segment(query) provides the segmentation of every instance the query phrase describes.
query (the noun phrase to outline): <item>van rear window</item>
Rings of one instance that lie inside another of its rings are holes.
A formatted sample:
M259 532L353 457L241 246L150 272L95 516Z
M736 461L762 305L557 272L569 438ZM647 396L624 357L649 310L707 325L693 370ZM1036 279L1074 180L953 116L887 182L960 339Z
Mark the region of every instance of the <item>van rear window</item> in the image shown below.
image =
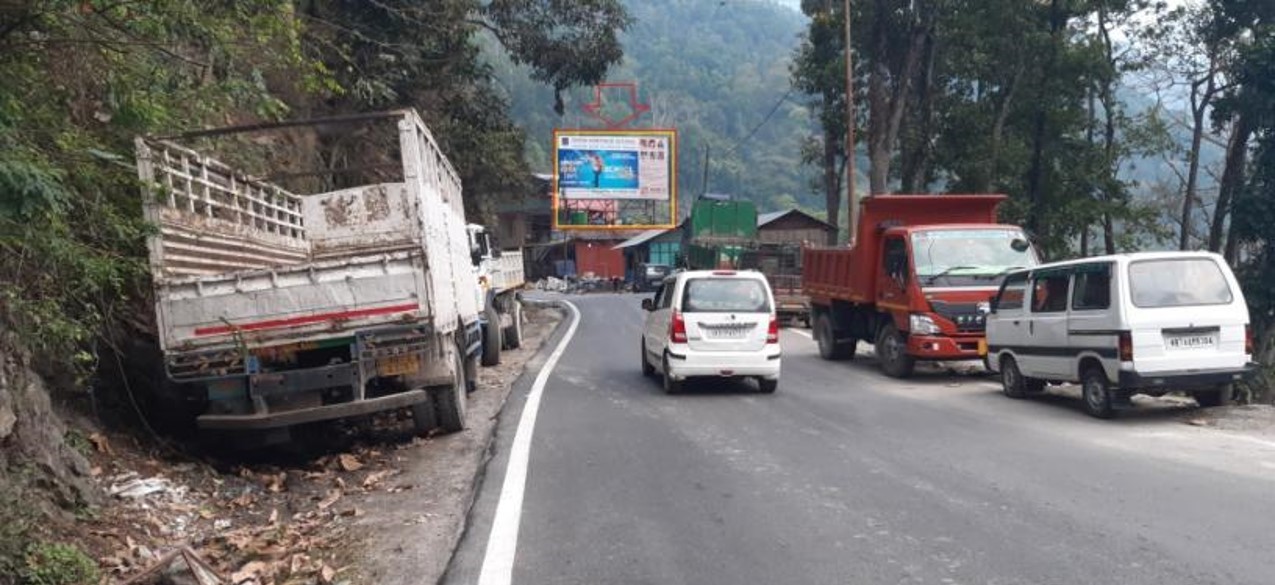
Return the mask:
M769 296L762 281L750 278L694 278L686 282L682 305L682 312L719 312L762 313L770 312Z
M1145 260L1131 263L1128 270L1132 300L1135 306L1144 308L1177 307L1203 305L1230 304L1234 298L1227 279L1218 264L1212 258L1175 258L1177 259Z

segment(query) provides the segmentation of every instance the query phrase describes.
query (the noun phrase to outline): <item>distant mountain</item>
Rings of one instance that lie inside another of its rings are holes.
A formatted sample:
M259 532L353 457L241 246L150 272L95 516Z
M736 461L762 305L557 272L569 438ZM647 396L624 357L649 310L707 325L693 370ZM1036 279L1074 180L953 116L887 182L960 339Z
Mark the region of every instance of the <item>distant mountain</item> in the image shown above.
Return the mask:
M767 210L799 205L822 208L810 182L818 172L801 164L801 143L816 132L802 96L789 90L789 62L807 22L794 1L760 0L629 0L625 2L636 22L624 36L625 62L610 74L610 81L637 81L640 85L640 99L651 105L651 112L635 122L635 127L677 128L679 135L678 178L680 198L686 202L702 191L704 149L708 146L711 160L707 190L750 198ZM597 123L581 113L581 105L593 100L591 87L567 94L565 116L554 114L552 90L528 79L526 70L494 55L490 58L500 83L507 89L514 119L527 131L527 158L537 172L549 172L553 128L597 127Z

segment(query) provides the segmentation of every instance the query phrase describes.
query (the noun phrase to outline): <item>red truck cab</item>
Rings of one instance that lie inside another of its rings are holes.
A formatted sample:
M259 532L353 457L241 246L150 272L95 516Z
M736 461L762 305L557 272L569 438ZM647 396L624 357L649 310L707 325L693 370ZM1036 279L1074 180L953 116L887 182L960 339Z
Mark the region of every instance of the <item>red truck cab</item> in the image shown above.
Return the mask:
M846 248L809 248L804 251L803 289L810 298L810 319L821 354L826 360L852 357L860 340L874 344L883 370L890 376L909 377L917 360L980 360L979 348L991 299L1008 273L1040 262L1020 227L996 223L996 208L1006 197L1002 195L880 195L863 200L855 246Z

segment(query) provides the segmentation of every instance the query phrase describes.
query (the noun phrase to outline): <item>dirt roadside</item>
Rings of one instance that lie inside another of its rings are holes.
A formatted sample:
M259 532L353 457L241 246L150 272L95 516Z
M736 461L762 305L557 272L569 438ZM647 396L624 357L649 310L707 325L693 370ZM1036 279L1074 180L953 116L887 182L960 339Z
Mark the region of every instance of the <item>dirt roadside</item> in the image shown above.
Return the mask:
M498 417L514 384L523 373L524 367L555 330L562 317L557 309L539 308L528 312L530 327L522 348L503 354L501 365L480 370L479 390L470 395L468 416L469 426L464 432L434 438L428 449L413 450L402 466L401 479L417 487L405 493L371 493L365 500L366 516L361 517L354 531L363 544L354 564L361 568L351 582L384 585L422 585L436 583L442 577L462 533L475 493L479 470L488 458Z
M216 457L170 451L136 435L87 430L79 443L92 468L88 473L104 495L104 503L43 531L42 538L78 544L99 564L103 583L126 583L175 548L188 547L233 585L312 584L433 584L443 575L461 533L476 489L476 479L489 454L498 415L517 380L563 319L558 308L528 305L523 347L502 353L502 365L480 369L477 390L469 395L466 431L412 438L410 414L403 412L387 413L359 423L326 425L295 450L275 450Z

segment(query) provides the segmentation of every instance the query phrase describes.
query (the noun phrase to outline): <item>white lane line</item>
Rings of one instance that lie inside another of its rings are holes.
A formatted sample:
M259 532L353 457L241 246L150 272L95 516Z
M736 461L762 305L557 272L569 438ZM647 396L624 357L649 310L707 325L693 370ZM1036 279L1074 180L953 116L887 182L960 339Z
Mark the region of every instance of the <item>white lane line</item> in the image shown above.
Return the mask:
M797 329L787 328L788 331L792 332L807 338L813 340L812 334Z
M532 436L545 385L556 364L575 334L581 316L578 308L570 302L562 300L572 313L572 321L566 333L542 367L534 382L522 411L513 441L501 490L478 581L479 585L507 585L511 583L525 490Z

